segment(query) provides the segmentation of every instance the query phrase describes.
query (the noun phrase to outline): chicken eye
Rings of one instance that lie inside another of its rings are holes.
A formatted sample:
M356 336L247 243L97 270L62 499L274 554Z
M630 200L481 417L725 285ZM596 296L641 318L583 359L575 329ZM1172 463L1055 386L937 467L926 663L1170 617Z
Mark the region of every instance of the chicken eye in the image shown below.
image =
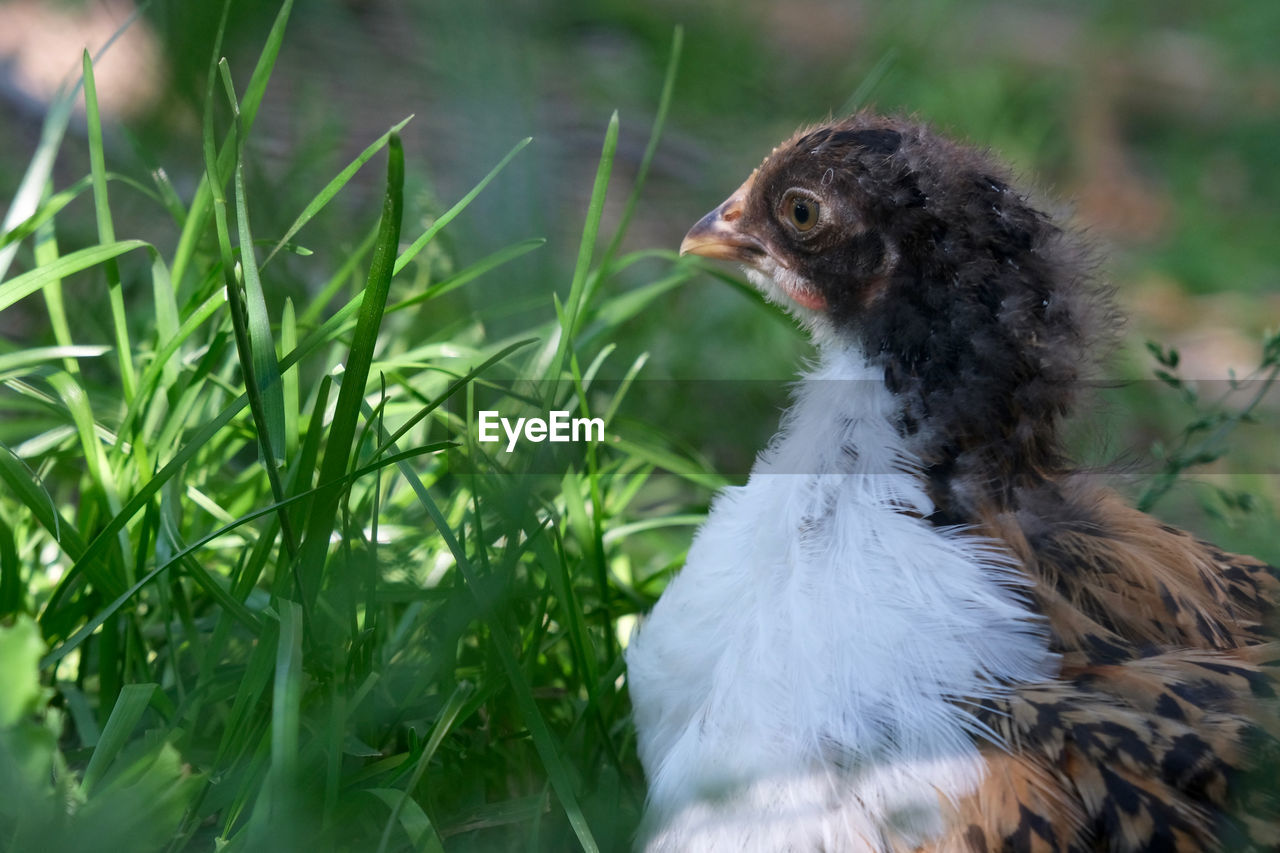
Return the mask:
M788 195L784 201L783 208L783 214L788 223L799 232L808 232L819 222L820 205L816 200L806 195L797 194Z

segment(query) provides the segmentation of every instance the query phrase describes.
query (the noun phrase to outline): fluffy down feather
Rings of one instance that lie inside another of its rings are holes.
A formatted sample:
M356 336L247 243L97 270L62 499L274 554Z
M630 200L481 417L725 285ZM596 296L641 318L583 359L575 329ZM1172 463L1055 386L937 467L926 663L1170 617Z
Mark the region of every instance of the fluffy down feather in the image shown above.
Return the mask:
M939 831L940 799L957 799L975 790L983 775L975 739L986 727L960 699L1003 697L1013 683L1044 679L1056 668L1042 624L1026 609L1021 581L1006 554L969 530L936 527L925 520L933 510L915 463L893 423L894 404L881 375L856 349L826 352L821 363L802 383L780 432L744 487L720 495L687 560L631 644L627 656L641 756L650 776L651 818L663 826L650 848L707 850L880 849L883 840L912 844Z

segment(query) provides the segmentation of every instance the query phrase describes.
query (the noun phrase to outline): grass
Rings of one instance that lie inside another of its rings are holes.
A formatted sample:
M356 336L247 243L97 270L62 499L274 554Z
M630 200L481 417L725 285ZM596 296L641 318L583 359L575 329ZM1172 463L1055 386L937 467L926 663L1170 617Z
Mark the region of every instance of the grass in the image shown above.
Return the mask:
M0 283L0 308L43 306L55 344L0 352L0 481L0 665L8 685L0 706L0 850L416 850L628 848L643 798L622 674L622 638L678 555L656 547L642 566L628 543L689 525L675 489L653 490L659 460L694 478L716 478L646 436L620 439L612 421L643 360L619 367L625 382L598 383L612 331L694 272L679 265L648 285L618 293L615 274L652 255L618 254L669 105L680 48L678 31L654 129L620 228L605 236L600 226L617 142L618 116L609 122L571 284L552 321L494 341L479 328L432 322L437 298L542 245L523 239L434 281L418 258L530 140L521 141L453 207L416 235L404 220L403 121L386 131L314 196L282 235L255 233L244 173L248 140L291 14L286 1L242 90L216 49L208 77L203 130L204 175L186 203L158 171L150 188L108 172L90 56L83 62L90 173L59 193L48 181L75 92L56 103L3 236L6 266L29 243L28 269ZM286 252L307 260L307 228L362 167L386 163L379 220L352 224L351 249L303 307L272 298L272 268ZM613 441L549 461L495 451L474 441L478 394L510 411L558 408L607 419ZM112 197L138 191L171 217L177 237L119 238ZM93 203L97 242L63 253L57 234L66 206L85 193ZM106 305L95 335L75 302Z

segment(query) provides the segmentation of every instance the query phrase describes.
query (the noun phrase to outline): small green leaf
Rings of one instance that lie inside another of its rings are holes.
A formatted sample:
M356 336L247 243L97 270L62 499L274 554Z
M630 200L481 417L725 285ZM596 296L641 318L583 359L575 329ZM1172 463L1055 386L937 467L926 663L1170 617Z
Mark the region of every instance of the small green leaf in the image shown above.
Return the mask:
M13 725L25 715L36 711L43 701L47 692L40 683L38 665L44 646L38 627L30 617L21 615L9 626L0 625L0 682L5 686L0 692L0 730Z

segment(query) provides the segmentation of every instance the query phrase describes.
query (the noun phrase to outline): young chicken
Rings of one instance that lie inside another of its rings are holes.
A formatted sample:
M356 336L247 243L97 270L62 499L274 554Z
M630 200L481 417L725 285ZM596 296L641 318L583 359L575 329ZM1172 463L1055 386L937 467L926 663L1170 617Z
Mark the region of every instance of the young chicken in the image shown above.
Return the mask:
M1225 552L1129 507L1063 458L1059 426L1092 362L1117 325L1106 293L1075 237L1036 208L989 158L909 120L864 114L800 132L774 150L733 194L689 231L680 251L741 263L752 282L809 328L820 354L745 486L720 493L678 574L635 636L627 655L640 754L651 787L643 845L654 851L1182 851L1276 849L1280 842L1269 763L1277 733L1273 665L1280 656L1265 623L1280 586L1271 567Z

